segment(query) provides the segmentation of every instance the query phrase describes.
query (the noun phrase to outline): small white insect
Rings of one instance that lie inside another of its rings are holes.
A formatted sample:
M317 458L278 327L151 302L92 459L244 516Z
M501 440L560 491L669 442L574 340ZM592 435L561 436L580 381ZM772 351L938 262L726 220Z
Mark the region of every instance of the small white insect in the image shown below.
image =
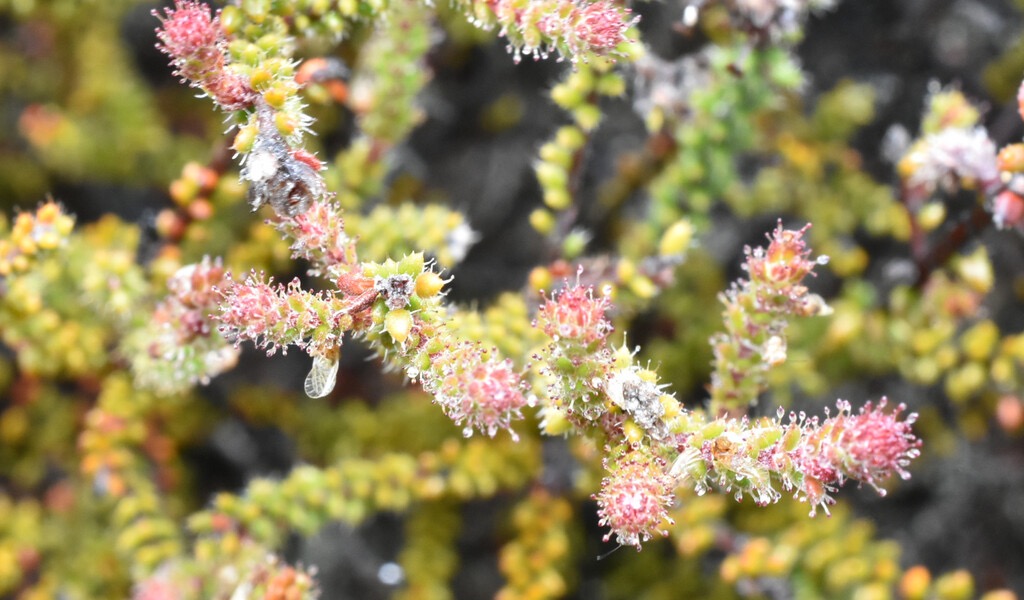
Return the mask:
M307 376L304 383L304 391L310 398L320 398L329 394L335 386L339 367L340 349L336 347L325 354L314 356L312 367Z

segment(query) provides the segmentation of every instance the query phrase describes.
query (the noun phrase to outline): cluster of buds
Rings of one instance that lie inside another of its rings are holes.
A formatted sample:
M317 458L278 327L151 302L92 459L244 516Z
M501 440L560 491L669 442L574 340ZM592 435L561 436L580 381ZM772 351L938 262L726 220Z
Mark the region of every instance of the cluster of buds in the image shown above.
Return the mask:
M166 10L164 15L153 12L162 22L157 30L158 48L169 56L177 74L205 92L223 109L229 111L247 110L246 122L239 130L234 142L235 150L248 157L241 177L250 183L250 201L254 210L269 203L281 217L292 217L308 210L312 202L324 196L326 191L320 172L323 164L307 151L293 148L309 125L309 118L303 114L296 93L299 84L295 82L292 63L286 60L266 61L277 66L275 73L247 64L233 64L228 55L229 45L219 15L213 15L207 5L189 0L177 0L174 8Z
M250 107L257 98L257 93L244 78L228 69L227 42L221 28L219 15L212 15L209 5L188 0L177 0L174 8L166 10L164 15L152 12L162 23L156 34L159 40L158 48L169 56L177 74L193 86L201 89L225 110L238 110Z
M481 26L500 25L500 34L507 39L515 60L519 61L523 55L545 58L554 50L560 58L586 62L590 56L601 56L620 52L620 45L631 42L627 32L639 18L630 16L630 10L610 0L597 0L592 2L585 0L485 0L485 4L490 13L477 21Z
M819 296L809 293L802 281L817 266L827 262L827 257L809 260L810 252L802 238L808 227L797 230L785 230L780 222L769 238L769 248L745 249L747 259L744 267L750 278L734 284L720 299L725 304L724 319L727 331L713 336L711 341L715 358L711 389L712 408L716 410L742 408L755 401L766 384L765 377L768 369L785 361L787 345L784 333L790 317L804 317L828 314L831 310Z
M42 251L52 250L61 245L73 229L74 219L65 213L58 203L50 200L39 207L35 213L21 213L17 216L9 234L0 239L0 277L5 277L9 275L27 270L32 262L32 258ZM4 223L0 222L0 233L4 233Z

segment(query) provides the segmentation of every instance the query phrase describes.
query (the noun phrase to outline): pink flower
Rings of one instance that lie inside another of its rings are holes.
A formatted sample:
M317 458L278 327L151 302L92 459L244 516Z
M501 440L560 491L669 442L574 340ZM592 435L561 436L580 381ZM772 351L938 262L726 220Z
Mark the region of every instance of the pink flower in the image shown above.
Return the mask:
M781 221L769 237L770 243L766 252L760 248L747 252L747 262L746 266L752 281L763 282L775 288L784 288L797 285L808 275L812 273L818 262L808 260L811 251L803 240L803 235L811 225L806 225L799 230L784 230Z
M293 343L313 355L324 355L341 345L341 332L351 326L353 320L344 310L341 300L326 293L317 294L302 289L298 278L285 285L265 281L254 273L246 278L245 282L233 285L224 291L219 318L221 332L236 344L248 339L271 354Z
M609 475L603 479L601 491L596 497L599 507L600 524L612 530L604 536L605 542L613 536L620 545L632 545L639 549L642 542L650 539L655 532L666 535L659 527L672 521L667 515L667 508L673 500L673 478L667 475L660 459L647 455L640 450L630 452L610 465L606 462Z
M501 429L507 429L515 440L519 438L511 429L511 420L521 418L521 409L533 403L525 394L526 386L510 361L497 358L495 351L485 352L475 343L464 342L445 349L431 357L432 369L421 376L424 388L435 396L435 400L456 424L465 424L464 434L468 437L476 430L483 432L492 437Z
M605 317L605 312L612 306L606 297L595 298L591 286L571 285L553 294L539 310L535 326L540 328L550 337L555 340L575 341L583 344L602 343L612 330L612 325Z
M827 494L848 479L854 479L870 484L881 496L886 493L878 484L895 473L906 480L910 475L904 468L920 454L921 441L912 433L911 426L918 416L913 412L904 420L899 419L906 406L900 404L890 413L883 412L888 402L883 398L875 408L869 401L857 414L852 414L849 402L841 400L837 402L838 413L825 419L819 426L816 418L805 422L804 437L790 455L793 468L803 476L798 490L812 506L812 516L817 505L824 507L834 502Z
M876 483L889 477L895 473L905 480L911 476L905 468L912 459L920 455L921 440L914 435L911 428L917 417L916 413L909 414L906 419L900 420L901 413L907 409L902 403L891 412L883 412L888 400L883 398L875 408L869 401L856 415L851 415L849 402L842 401L836 403L841 412L823 424L826 429L830 425L840 431L835 443L836 449L835 455L846 476L870 484L884 494L884 490L879 489Z
M613 50L620 44L627 41L625 33L635 20L625 18L631 11L616 7L613 3L606 0L600 0L589 4L577 5L576 18L574 25L574 33L579 42L594 51L603 52Z
M608 54L614 52L619 45L630 40L625 33L636 22L637 18L630 18L630 10L619 6L609 0L590 2L583 0L489 0L489 4L502 28L501 33L508 39L517 59L523 54L546 58L551 49L557 51L562 58L585 61L588 54Z
M220 28L219 18L212 15L209 6L188 0L177 0L174 9L166 9L164 16L153 10L153 15L160 19L162 25L157 30L158 48L169 56L177 74L208 93L215 102L227 110L238 110L252 105L256 98L256 93L247 82L238 75L227 70L226 43Z

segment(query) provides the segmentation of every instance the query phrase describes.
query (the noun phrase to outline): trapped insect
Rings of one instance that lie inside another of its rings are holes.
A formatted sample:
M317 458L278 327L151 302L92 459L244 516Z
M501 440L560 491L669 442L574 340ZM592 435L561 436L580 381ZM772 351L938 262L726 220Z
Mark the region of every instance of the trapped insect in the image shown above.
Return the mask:
M312 366L304 382L304 391L310 398L320 398L329 394L335 386L339 367L340 353L340 348L335 347L323 355L314 356Z

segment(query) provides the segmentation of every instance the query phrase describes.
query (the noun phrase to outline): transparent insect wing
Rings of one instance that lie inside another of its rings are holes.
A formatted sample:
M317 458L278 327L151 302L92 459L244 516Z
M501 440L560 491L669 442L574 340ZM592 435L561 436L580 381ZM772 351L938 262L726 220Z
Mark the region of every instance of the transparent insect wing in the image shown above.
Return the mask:
M339 353L335 351L327 354L315 356L313 360L312 367L307 376L304 383L304 391L310 398L322 398L331 392L335 386L339 367Z

